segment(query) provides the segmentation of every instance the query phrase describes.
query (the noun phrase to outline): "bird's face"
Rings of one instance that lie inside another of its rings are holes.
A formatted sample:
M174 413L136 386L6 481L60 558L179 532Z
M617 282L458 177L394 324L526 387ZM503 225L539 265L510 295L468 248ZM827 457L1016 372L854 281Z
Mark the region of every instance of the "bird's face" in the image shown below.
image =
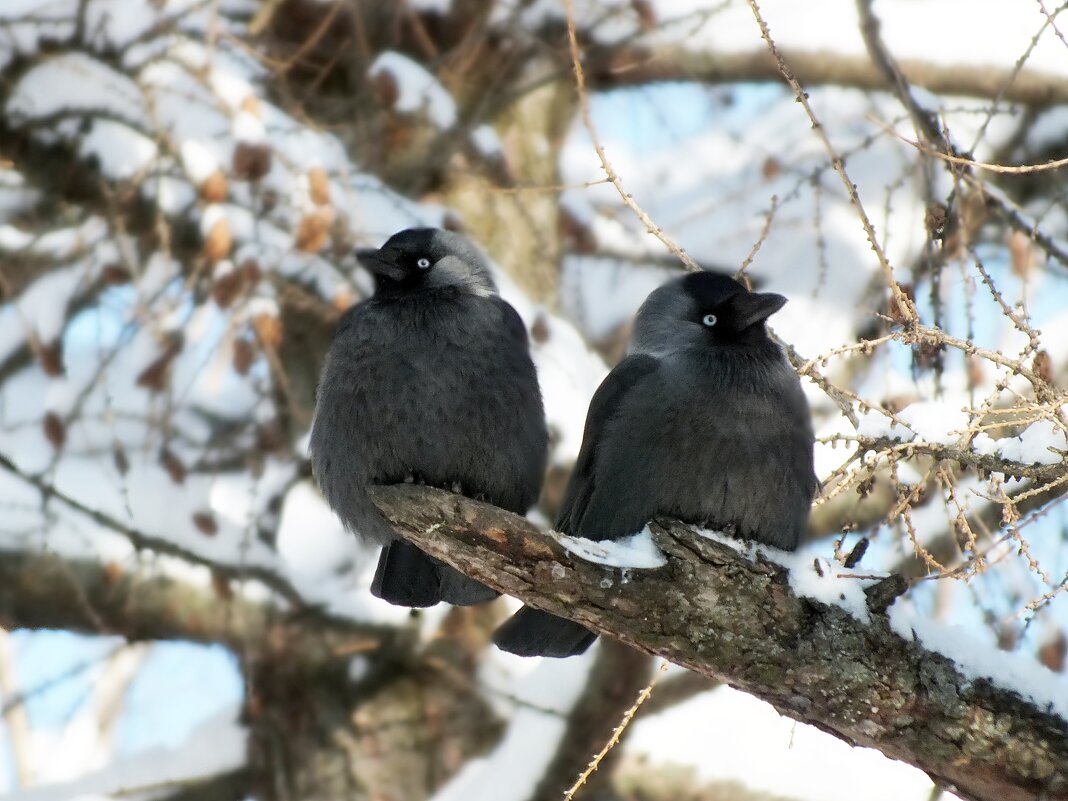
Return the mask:
M698 346L719 346L753 344L768 341L764 324L766 319L786 303L786 298L778 294L751 292L733 278L718 273L702 272L689 274L668 283L651 293L639 310L635 323L631 351L662 355L685 347Z
M495 294L496 288L482 254L467 238L458 233L430 228L405 229L390 237L381 248L358 250L356 254L359 263L374 275L378 293L398 294L450 287L469 293L483 296Z

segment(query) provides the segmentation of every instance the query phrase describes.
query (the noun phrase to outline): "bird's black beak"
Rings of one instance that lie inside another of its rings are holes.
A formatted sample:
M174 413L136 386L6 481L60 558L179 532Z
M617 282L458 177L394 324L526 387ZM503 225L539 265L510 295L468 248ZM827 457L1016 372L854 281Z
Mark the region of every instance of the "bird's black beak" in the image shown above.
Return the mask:
M784 306L787 300L784 296L774 293L764 293L744 292L734 296L730 301L736 315L736 322L737 330L743 330L753 325L761 323Z
M355 255L359 264L377 276L382 276L397 281L403 280L406 275L405 270L397 263L394 254L387 250L370 248L357 250Z

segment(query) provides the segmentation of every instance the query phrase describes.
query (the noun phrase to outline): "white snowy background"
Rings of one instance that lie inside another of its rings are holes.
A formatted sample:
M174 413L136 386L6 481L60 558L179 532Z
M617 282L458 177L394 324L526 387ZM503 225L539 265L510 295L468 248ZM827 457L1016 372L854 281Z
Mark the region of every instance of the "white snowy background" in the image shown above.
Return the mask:
M357 620L400 624L408 615L369 596L370 561L289 459L267 457L257 470L225 474L191 469L179 483L162 451L188 466L208 455L229 422L273 422L272 366L260 356L242 374L232 367L242 343L271 340L280 310L272 281L248 279L231 303L193 302L180 264L160 248L147 263L102 214L58 214L45 231L21 222L39 195L10 164L0 161L0 261L39 258L64 262L0 309L0 362L20 348L62 344L63 376L32 366L5 379L0 390L0 453L78 501L218 564L262 567L286 578L305 599ZM346 231L353 243L374 244L402 227L443 224L448 208L402 198L352 160L339 138L291 116L264 96L265 66L240 44L242 0L90 0L83 24L111 60L80 54L35 59L22 69L1 113L17 124L44 120L37 137L71 144L111 182L132 181L167 214L189 217L223 254L206 265L217 287L253 260L262 272L298 278L320 298L342 306L367 286L342 256L307 243L318 230ZM849 345L885 311L885 286L860 223L790 90L770 83L725 89L675 83L592 95L592 119L626 190L698 261L735 270L759 239L775 196L774 221L748 273L764 287L791 298L772 325L806 359ZM223 771L243 762L242 676L224 649L172 643L126 648L114 638L16 630L7 640L32 731L30 785L19 787L11 747L0 724L0 792L18 801L110 797L121 790ZM1040 600L1068 580L1068 514L1063 503L1026 522L1026 545L1006 537L987 554L987 572L917 585L894 607L894 627L958 658L971 676L992 678L1068 716L1068 682L1036 662L1038 647L1068 629L1066 592ZM794 799L928 799L933 786L921 772L781 717L759 700L723 687L636 722L622 748L630 758L692 766L701 781L729 780ZM914 369L909 347L889 341L848 375L831 358L826 374L875 406L896 401L897 424L881 411L865 412L854 427L815 383L805 382L820 438L868 436L954 445L1026 464L1064 463L1068 407L1038 412L1011 436L994 429L967 436L975 410L1004 378L1006 399L1027 385L988 361L977 376L960 352L947 352L942 373ZM560 313L548 313L501 272L502 292L529 324L547 315L552 335L533 345L550 423L559 433L552 462L565 466L578 451L587 401L608 368L588 344L608 337L671 270L607 256L570 255L564 260ZM838 149L903 283L924 245L925 180L912 147L882 129L916 135L892 96L839 88L812 88L810 101ZM480 676L510 723L496 749L469 764L435 796L436 801L521 801L547 764L594 657L541 662L492 653ZM960 68L1011 67L1026 53L1026 67L1068 79L1068 46L1034 3L987 0L882 1L875 5L892 54ZM0 470L0 549L37 548L210 583L208 569L135 550L128 539L54 501L43 508L36 488ZM982 241L975 247L1001 292L1038 330L1062 388L1068 363L1068 269L1032 247L1022 270L1005 241ZM581 186L602 176L588 133L576 118L561 155L562 202L614 254L663 256L607 185ZM1015 360L1029 340L1004 314L967 257L943 271L944 330ZM781 48L864 55L853 2L768 0L761 7ZM1011 104L919 94L977 160L997 159L1016 132L1022 111ZM0 4L0 68L39 50L42 39L70 36L77 16L70 0L3 0ZM441 129L457 122L456 104L432 74L399 52L377 57L370 73L389 72L398 86L395 110L423 113ZM651 36L717 52L750 51L762 43L747 4L733 0L702 26L660 29ZM795 590L832 600L846 584L854 602L863 582L838 576L832 540L824 537L792 559ZM911 517L919 536L944 531L958 509L982 506L991 486L973 476L956 483L957 500L917 506ZM913 548L901 525L875 526L861 574L888 570ZM227 179L228 191L217 197L204 187L229 171L236 146L252 156L268 145L273 158L259 183ZM1068 111L1055 107L1040 114L1010 155L1065 141ZM1063 247L1068 246L1068 213L1063 192L1021 210ZM133 277L71 316L66 304L117 268ZM518 25L562 19L562 3L544 0L523 7ZM818 445L817 467L824 479L847 459L851 446ZM715 5L707 2L662 0L654 5L661 21ZM275 546L255 535L281 498ZM168 393L153 389L150 368L162 358L170 371ZM478 128L471 138L487 154L501 147L492 128ZM632 33L627 24L610 22L596 30L607 42ZM953 185L936 163L929 179L943 198ZM898 480L915 485L921 474L902 460ZM432 638L441 610L423 616L422 635ZM932 315L929 285L917 294L921 315ZM262 599L271 591L251 581L237 591ZM1011 653L997 650L1005 625L1015 633ZM653 558L638 540L624 561ZM107 696L108 679L124 687L121 702ZM163 19L175 21L166 34L146 36ZM815 556L828 568L821 580L811 568ZM267 191L278 201L260 212ZM100 116L86 132L81 117Z

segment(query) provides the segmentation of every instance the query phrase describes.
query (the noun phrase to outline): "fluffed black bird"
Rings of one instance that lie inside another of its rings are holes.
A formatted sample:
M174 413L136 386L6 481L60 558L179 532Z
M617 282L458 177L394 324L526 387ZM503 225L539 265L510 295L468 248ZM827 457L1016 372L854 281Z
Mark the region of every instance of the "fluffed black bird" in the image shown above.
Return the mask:
M443 600L463 606L490 600L498 594L398 538L368 498L367 486L413 481L457 491L522 515L538 499L547 455L547 433L537 376L529 353L527 331L515 309L499 296L482 254L462 234L422 228L400 231L379 249L357 251L358 261L375 276L375 295L346 312L339 324L321 376L310 444L313 472L330 506L353 532L384 545L371 589L375 595L397 605L423 607Z
M765 320L787 301L778 294L752 292L728 276L703 271L675 279L651 293L637 313L627 357L610 372L591 401L580 451L556 525L558 531L595 540L612 540L636 533L652 518L663 516L704 525L786 550L795 550L804 531L817 485L813 464L814 438L808 406L797 376L765 329ZM495 632L495 641L502 649L522 655L569 656L583 652L596 637L581 625L525 606Z

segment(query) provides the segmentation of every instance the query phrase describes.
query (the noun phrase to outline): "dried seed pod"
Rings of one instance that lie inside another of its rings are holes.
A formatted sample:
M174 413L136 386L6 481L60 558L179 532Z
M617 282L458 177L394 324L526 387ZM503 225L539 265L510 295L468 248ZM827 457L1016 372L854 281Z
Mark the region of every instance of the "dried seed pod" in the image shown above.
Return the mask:
M202 511L198 511L192 515L192 520L197 529L206 536L213 537L218 533L218 526L214 517L210 512Z
M1052 385L1053 381L1053 370L1052 361L1049 354L1046 350L1040 350L1034 355L1033 366L1034 372L1046 383Z
M101 277L104 283L110 286L118 286L128 284L132 277L130 271L125 267L116 263L110 263L103 267L101 273Z
M256 353L253 343L243 337L235 340L233 347L233 353L232 364L235 371L241 375L247 375L255 358Z
M1041 663L1050 670L1059 673L1065 672L1066 658L1068 654L1068 642L1063 631L1057 630L1053 637L1042 644L1039 649L1038 656Z
M233 175L237 180L256 181L261 179L271 170L272 152L268 145L242 141L237 143L234 150L232 162L232 169Z
M906 322L908 319L908 310L904 308L895 295L891 294L888 301L887 313L890 318L896 322ZM915 292L913 287L908 284L900 284L900 288L903 294L912 305L915 305Z
M220 218L213 223L205 239L203 252L205 257L210 263L214 264L227 258L230 254L233 244L232 231L229 222L226 218Z
M139 374L136 379L136 385L154 392L160 392L165 388L169 375L169 369L176 356L180 353L182 345L180 339L169 344L164 351Z
M315 167L308 171L309 193L312 202L318 205L326 205L330 203L330 198L329 179L324 169L320 167Z
M295 242L297 249L305 252L314 253L319 252L326 245L329 235L329 224L322 214L314 213L305 216L301 221L295 236Z
M240 105L240 110L250 114L262 120L262 106L258 98L251 94L244 97Z
M236 270L230 262L220 262L216 269L212 287L212 296L216 304L221 308L228 308L234 301L244 287L244 278L242 272ZM225 265L226 269L217 269Z
M252 325L257 337L263 346L276 350L281 344L283 336L282 321L277 317L270 314L260 313L253 318Z
M57 340L49 344L40 346L37 350L37 356L43 371L48 375L54 377L62 376L64 374L62 340Z
M66 427L61 418L54 412L51 411L46 413L43 419L43 428L45 436L54 448L58 450L62 448L65 442L66 434Z
M239 269L244 280L250 288L255 286L261 280L262 272L257 262L253 259L245 259L241 264Z
M1034 254L1032 238L1020 231L1011 231L1007 237L1007 244L1011 257L1011 264L1013 273L1022 278L1027 277L1034 267Z
M172 480L178 484L183 484L185 480L187 473L186 467L179 457L169 449L165 447L160 452L159 461L161 465L167 472Z
M925 226L932 240L939 240L943 238L948 217L948 209L944 204L938 203L933 203L926 208L924 218Z
M124 476L128 473L130 465L123 446L118 442L114 442L112 449L112 454L113 462L119 474Z
M534 321L530 330L532 339L538 343L543 343L547 341L551 338L551 329L548 320L545 315L539 314Z
M124 573L122 566L118 562L110 561L104 565L103 570L105 583L110 586L113 586L123 579Z
M228 195L228 182L226 177L222 170L217 169L206 178L200 185L198 189L200 198L207 203L216 203L224 201Z

